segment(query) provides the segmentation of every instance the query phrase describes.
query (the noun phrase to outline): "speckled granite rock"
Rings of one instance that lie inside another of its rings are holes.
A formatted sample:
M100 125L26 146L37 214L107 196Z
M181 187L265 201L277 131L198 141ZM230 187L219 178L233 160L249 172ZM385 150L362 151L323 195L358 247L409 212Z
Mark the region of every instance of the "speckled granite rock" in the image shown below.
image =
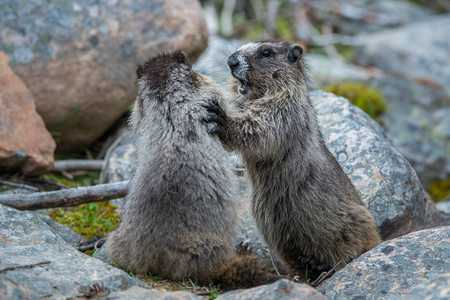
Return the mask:
M23 287L7 278L8 277L4 275L0 275L0 299L17 300L36 300L41 299L38 295L31 291L24 288Z
M448 300L450 297L450 272L427 282L419 285L405 295L401 297L401 299L416 300L432 299L433 300Z
M425 284L431 280L438 280L431 284L444 291L448 290L447 279L442 283L439 278L450 272L450 226L415 232L393 240L385 242L354 260L329 279L324 282L317 288L330 299L399 299L401 295L409 293L420 284Z
M307 299L315 299L319 300L326 299L323 294L322 294L310 286L305 284L295 283L291 281L283 279L271 284L243 290L237 290L228 292L218 297L217 300L234 300L267 299L276 299L281 300L296 299L300 300Z
M79 252L70 246L56 234L38 217L32 213L20 211L0 205L0 272L9 280L35 293L40 297L51 295L70 298L78 295L80 287L77 282L83 285L103 284L110 291L124 290L134 285L146 285L131 277L122 271Z
M132 135L130 131L126 131L122 133L108 150L105 156L105 163L102 169L100 176L100 183L109 183L122 181L131 179L133 172L133 167L135 163L135 148L133 144L133 139Z
M0 49L9 56L13 70L22 78L35 97L38 111L42 116L48 128L55 133L59 151L79 151L97 139L116 120L124 113L135 98L135 72L137 62L141 62L152 53L177 49L182 49L195 58L206 48L208 32L198 0L104 1L89 0L75 1L46 1L40 0L20 2L13 0L3 0L1 4L0 21Z
M43 220L49 227L65 241L70 245L74 247L76 247L84 240L83 236L82 236L64 225L59 223L55 221L49 216L45 214L36 212L34 212L37 216Z
M139 300L149 299L156 300L198 300L205 299L204 297L198 296L192 293L180 291L175 292L157 291L159 290L141 288L141 287L134 286L127 290L123 291L114 292L108 295L105 299L116 299Z
M41 117L36 111L35 101L32 94L23 82L9 67L9 61L6 55L0 51L0 173L10 173L21 172L26 175L39 175L49 171L53 166L54 158L53 156L56 146Z
M389 109L379 117L387 134L391 139L393 143L408 160L414 168L426 188L432 179L443 179L450 176L450 118L445 117L450 114L450 95L446 95L444 89L437 89L423 84L419 84L414 80L386 74L387 75L378 78L374 78L369 82L383 93Z
M321 129L330 150L336 157L338 161L357 189L360 196L375 217L376 223L382 234L387 234L386 229L390 227L395 228L404 222L415 219L430 218L433 209L427 200L428 196L420 183L414 170L408 162L391 144L383 134L383 129L365 113L351 104L344 98L320 91L316 91L311 94L316 108Z

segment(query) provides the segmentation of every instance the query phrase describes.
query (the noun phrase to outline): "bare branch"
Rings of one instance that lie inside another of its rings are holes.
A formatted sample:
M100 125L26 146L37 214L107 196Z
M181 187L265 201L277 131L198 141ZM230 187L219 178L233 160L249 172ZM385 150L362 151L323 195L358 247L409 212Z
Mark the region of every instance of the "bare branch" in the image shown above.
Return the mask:
M73 170L84 170L99 171L103 168L104 160L61 160L59 161L55 161L54 166L52 171L55 172L61 172Z
M93 186L74 188L57 191L26 194L12 194L0 195L0 204L15 208L21 210L33 210L58 207L72 206L85 203L98 202L124 197L128 190L129 181L122 181L122 182L103 184Z
M17 188L21 188L31 190L36 192L40 190L39 189L35 187L29 185L14 183L8 181L0 180L0 184L3 185L5 185Z

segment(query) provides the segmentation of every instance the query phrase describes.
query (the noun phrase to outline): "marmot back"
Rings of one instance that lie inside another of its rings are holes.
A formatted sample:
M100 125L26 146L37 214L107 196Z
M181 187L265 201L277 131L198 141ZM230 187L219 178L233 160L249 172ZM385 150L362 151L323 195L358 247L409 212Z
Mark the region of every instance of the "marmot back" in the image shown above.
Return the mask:
M106 243L107 251L112 261L125 270L131 269L135 273L153 273L175 281L191 278L203 283L223 280L238 265L258 265L253 259L238 259L234 251L234 241L237 218L235 201L237 197L237 179L230 164L229 157L218 138L209 134L208 124L203 120L207 114L206 105L211 101L221 101L222 96L218 88L206 77L193 71L183 52L174 52L153 57L137 69L138 81L138 95L130 122L134 132L137 153L136 172L131 182L124 206L120 226L109 235ZM260 280L252 274L246 284L255 285L272 281L277 278L268 275ZM223 288L231 288L245 284L237 282L225 282Z

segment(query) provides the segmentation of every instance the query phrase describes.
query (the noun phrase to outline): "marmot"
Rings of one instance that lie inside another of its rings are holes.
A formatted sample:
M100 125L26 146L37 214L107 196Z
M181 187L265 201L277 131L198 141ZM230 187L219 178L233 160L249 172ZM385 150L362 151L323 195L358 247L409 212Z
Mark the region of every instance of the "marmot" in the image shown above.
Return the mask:
M207 119L219 125L214 129L226 147L241 152L252 186L252 212L258 227L268 245L295 275L302 275L308 262L309 270L324 271L342 262L347 263L380 243L380 237L373 217L360 198L355 188L335 158L328 149L319 128L315 110L309 96L307 68L302 58L303 49L298 45L285 42L261 41L245 44L229 57L228 64L233 75L232 92L236 105L235 109L212 104L209 108L210 114Z
M280 277L264 270L254 258L238 256L234 250L234 241L237 219L236 205L237 193L237 179L230 164L229 157L218 137L209 133L210 124L204 121L207 111L204 105L211 101L221 101L222 94L209 78L193 71L183 52L155 55L137 69L137 85L138 93L130 123L134 134L137 154L136 171L123 207L121 222L118 228L107 237L106 250L112 262L122 268L137 273L153 273L174 281L179 281L190 278L204 284L217 281L223 289L250 287L275 281Z

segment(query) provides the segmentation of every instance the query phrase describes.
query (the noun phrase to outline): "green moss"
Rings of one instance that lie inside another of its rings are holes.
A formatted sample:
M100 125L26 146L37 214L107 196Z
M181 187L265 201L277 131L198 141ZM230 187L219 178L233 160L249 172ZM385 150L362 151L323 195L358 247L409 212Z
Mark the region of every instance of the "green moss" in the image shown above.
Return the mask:
M71 207L50 209L48 213L54 220L69 227L70 228L83 236L87 239L91 239L96 234L104 236L110 231L118 227L120 220L119 214L116 210L117 206L110 204L108 200L104 202L83 204L81 205Z
M450 178L447 178L443 180L432 180L429 186L429 191L428 191L430 195L434 200L434 201L438 202L444 199L449 196L450 196Z
M5 191L9 189L8 186L4 185L1 185L0 187L0 191Z
M104 202L84 204L72 207L49 209L48 214L56 221L65 225L88 239L92 238L95 234L105 235L110 231L114 229L119 225L120 217L114 206L107 201ZM95 172L92 172L87 174L74 177L74 180L70 180L56 174L51 173L41 176L47 180L51 180L71 187L90 186L99 178L99 173Z
M49 173L42 176L40 177L46 180L49 180L57 182L65 185L71 187L90 186L94 184L99 178L100 174L97 172L92 172L87 174L75 176L73 180L70 180L66 178L61 175L53 173Z
M367 113L374 119L386 110L386 106L383 95L375 88L367 85L363 83L349 82L339 83L332 84L324 88L324 90L346 98L351 102L351 103L360 108Z

